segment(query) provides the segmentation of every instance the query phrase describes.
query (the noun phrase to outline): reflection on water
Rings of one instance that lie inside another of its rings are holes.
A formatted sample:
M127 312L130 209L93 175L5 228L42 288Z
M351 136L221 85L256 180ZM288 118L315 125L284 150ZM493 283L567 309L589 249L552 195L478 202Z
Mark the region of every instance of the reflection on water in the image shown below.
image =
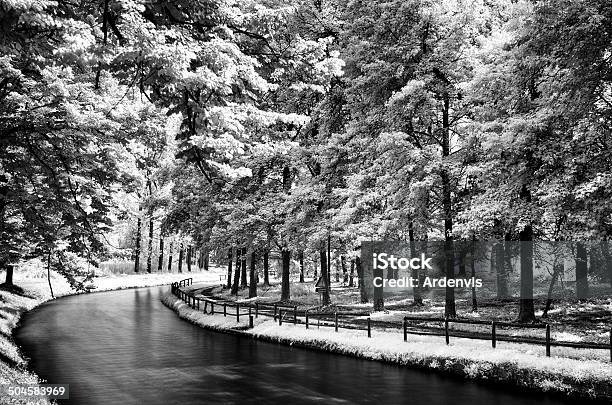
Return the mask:
M22 326L15 336L31 360L32 368L50 383L69 383L71 399L59 403L82 404L148 404L211 403L309 403L323 400L329 403L370 403L450 404L543 405L561 402L547 397L518 394L440 376L385 364L293 348L203 330L179 319L175 314L160 303L160 296L168 291L168 287L148 288L68 297L45 304L24 317Z

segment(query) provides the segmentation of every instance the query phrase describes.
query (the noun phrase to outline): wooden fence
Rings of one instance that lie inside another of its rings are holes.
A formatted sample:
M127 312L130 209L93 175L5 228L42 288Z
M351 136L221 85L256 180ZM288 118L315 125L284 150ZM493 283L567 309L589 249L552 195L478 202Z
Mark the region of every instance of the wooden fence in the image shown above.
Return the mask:
M551 347L566 347L570 348L608 350L612 361L612 326L609 331L609 343L579 342L568 342L551 340L551 326L547 323L526 324L507 322L449 318L404 316L402 322L392 321L373 321L368 313L347 311L323 312L311 309L298 311L297 306L285 305L278 303L239 303L200 296L196 297L193 293L184 291L181 287L187 287L193 285L193 280L189 278L172 284L172 293L192 308L211 314L221 314L234 317L238 323L241 317L248 316L249 327L253 327L254 319L260 316L271 317L281 325L285 323L304 324L306 329L313 327L333 327L336 332L340 329L362 330L367 332L367 336L371 338L373 329L385 330L396 329L403 331L403 338L406 342L408 334L444 336L447 346L452 337L491 341L492 348L496 348L498 342L508 342L540 345L545 347L546 356L551 357ZM497 333L509 329L534 329L543 331L543 337L521 336L514 336ZM458 330L451 327L452 324L461 324L474 325L487 328L486 332Z

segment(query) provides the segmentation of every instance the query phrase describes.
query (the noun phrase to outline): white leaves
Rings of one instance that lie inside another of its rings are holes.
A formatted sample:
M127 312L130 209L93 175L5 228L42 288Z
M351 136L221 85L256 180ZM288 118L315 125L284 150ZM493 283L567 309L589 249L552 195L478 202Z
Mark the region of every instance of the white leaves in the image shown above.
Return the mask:
M394 93L390 98L388 103L391 105L402 102L406 100L410 100L414 101L424 97L426 90L426 82L423 80L410 80L404 85L400 91Z
M250 168L244 167L233 167L227 164L221 163L215 161L209 160L208 163L212 166L216 167L221 173L224 177L230 180L236 180L241 178L250 177L252 176L252 172Z
M603 190L607 192L612 189L612 174L608 173L600 173L595 174L595 177L580 185L575 189L574 194L577 199L582 200L587 200L593 197L593 195Z

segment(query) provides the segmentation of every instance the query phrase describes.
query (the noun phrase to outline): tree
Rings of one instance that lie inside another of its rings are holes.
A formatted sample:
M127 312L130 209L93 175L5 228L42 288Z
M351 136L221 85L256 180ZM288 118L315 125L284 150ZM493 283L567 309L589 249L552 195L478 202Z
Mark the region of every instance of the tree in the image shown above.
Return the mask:
M519 234L520 248L520 280L521 286L520 290L519 309L518 321L523 323L536 322L533 294L533 230L531 222L527 222L523 227ZM527 203L531 203L531 193L527 186L523 184L520 197Z
M228 255L227 257L228 261L227 280L227 284L226 288L231 289L232 271L232 257L233 249L230 247L228 250Z
M576 295L578 299L585 299L589 297L588 279L588 274L587 250L583 242L578 242L576 245Z
M251 252L250 258L249 279L249 298L253 298L257 296L257 291L256 268L256 257L255 252Z
M239 285L241 274L241 266L243 263L242 257L243 248L237 248L236 251L236 260L234 274L234 278L233 283L231 288L231 292L233 295L237 295L239 290Z
M82 22L83 12L73 4L35 3L29 4L3 4L0 38L0 118L1 146L0 161L2 176L1 228L3 240L0 256L0 267L33 257L43 257L51 268L63 275L79 290L91 275L72 264L75 257L85 258L93 263L105 252L104 235L109 229L116 204L112 193L134 180L123 164L127 157L124 146L132 137L133 119L145 105L141 103L132 103L125 99L127 88L108 75L100 74L94 83L93 77L96 67L94 27ZM83 35L82 41L73 39Z

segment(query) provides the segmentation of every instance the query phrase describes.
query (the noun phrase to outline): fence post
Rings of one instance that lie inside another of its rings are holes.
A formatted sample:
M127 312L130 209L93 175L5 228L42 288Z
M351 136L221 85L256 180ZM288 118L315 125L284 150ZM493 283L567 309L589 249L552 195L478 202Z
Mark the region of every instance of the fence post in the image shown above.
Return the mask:
M211 314L215 315L214 314L214 303L215 302L211 301Z
M405 317L403 320L403 336L404 342L407 342L407 321Z
M256 301L255 306L255 316L257 319L258 315L258 304Z
M550 357L550 324L546 324L546 356L549 357Z
M367 319L367 328L368 338L371 338L371 319L369 316Z
M224 301L223 306L223 311L224 317L226 317L227 311L227 305Z
M282 310L279 310L278 314L279 322L279 326L282 325Z
M294 306L294 324L297 324L297 306Z
M305 313L305 321L306 329L310 328L309 327L309 321L308 310L306 310Z
M445 317L444 322L445 320L445 326L444 324L445 330L445 334L446 344L449 345L449 326L448 317Z
M338 332L338 314L336 310L335 313L335 332Z
M252 309L250 305L248 308L248 312L249 318L252 318Z
M236 304L236 321L239 322L240 314L240 304Z
M274 304L274 314L273 318L275 322L276 321L277 313L277 304Z
M254 327L254 323L253 316L251 315L249 315L249 328L253 328Z
M492 323L492 348L496 348L496 323L494 320Z

